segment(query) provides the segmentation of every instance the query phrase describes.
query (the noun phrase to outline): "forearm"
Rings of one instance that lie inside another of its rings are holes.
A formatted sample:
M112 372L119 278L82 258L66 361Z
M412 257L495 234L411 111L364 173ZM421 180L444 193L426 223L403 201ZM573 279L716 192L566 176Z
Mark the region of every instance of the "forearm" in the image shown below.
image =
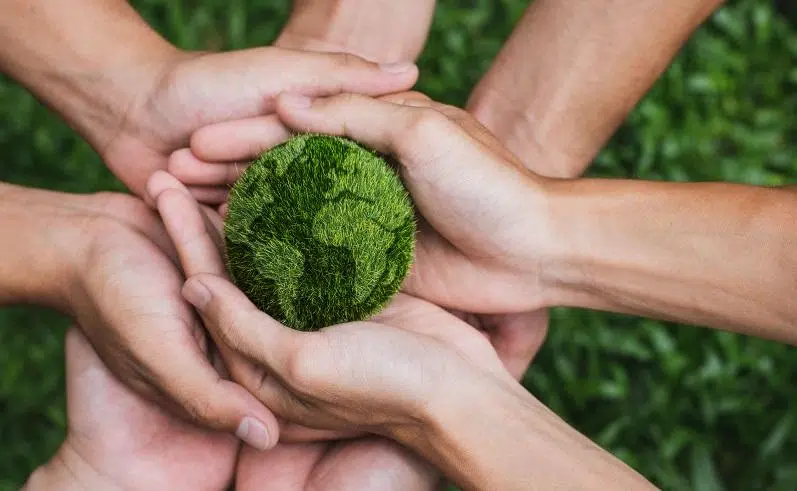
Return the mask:
M24 188L0 183L0 267L0 305L27 303L40 304L68 311L66 303L74 266L79 259L80 251L86 239L85 228L88 224L87 218L81 213L68 207L71 198L64 194Z
M388 0L295 0L291 16L275 44L282 47L323 51L348 52L381 63L414 61L423 49L435 8L435 0L404 0L399 2Z
M451 394L443 404L432 410L431 429L417 440L416 447L462 488L474 490L491 489L527 491L532 490L595 490L616 489L631 490L654 489L641 476L572 428L532 396L519 384L510 385L504 381L492 380L479 381L475 378L466 377L466 382L450 388Z
M17 80L60 114L98 149L117 132L123 117L141 90L142 84L155 83L158 67L175 52L172 47L155 33L124 0L83 0L67 2L44 0L0 0L0 70Z
M600 0L591 2L547 0L533 2L498 56L488 74L480 81L469 102L469 110L513 151L524 159L528 167L539 174L555 177L575 177L581 174L622 121L665 69L685 41L707 16L722 4L722 0L661 0L642 2L631 0Z
M718 183L667 183L620 180L559 181L553 185L549 210L554 259L548 262L546 275L551 283L551 304L593 308L716 327L797 344L797 306L793 301L797 294L797 228L797 194L791 190Z

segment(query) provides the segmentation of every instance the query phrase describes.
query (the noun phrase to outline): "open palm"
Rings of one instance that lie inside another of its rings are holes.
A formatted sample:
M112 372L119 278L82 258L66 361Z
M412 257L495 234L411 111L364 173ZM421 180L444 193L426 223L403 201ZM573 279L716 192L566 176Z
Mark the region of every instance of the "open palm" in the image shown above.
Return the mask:
M232 480L239 443L232 435L202 429L176 418L133 392L116 379L104 365L81 332L73 328L68 332L66 341L68 420L68 436L58 452L58 458L74 469L90 469L111 489L140 490L167 489L171 491L220 491L226 488Z
M247 447L242 451L237 471L237 488L246 491L277 489L289 491L306 489L353 490L371 489L378 490L416 490L434 489L439 479L435 470L416 456L391 441L371 436L317 443L280 443L272 449L261 453ZM157 203L165 224L176 244L187 275L204 272L225 276L221 253L211 237L221 230L206 230L215 223L202 218L198 205L178 181L166 173L156 173L150 180L147 190ZM244 378L257 377L261 369L247 361L227 359L233 373L245 373ZM181 190L179 200L158 200L166 190ZM192 250L188 251L182 245L190 245ZM206 216L213 212L205 211Z

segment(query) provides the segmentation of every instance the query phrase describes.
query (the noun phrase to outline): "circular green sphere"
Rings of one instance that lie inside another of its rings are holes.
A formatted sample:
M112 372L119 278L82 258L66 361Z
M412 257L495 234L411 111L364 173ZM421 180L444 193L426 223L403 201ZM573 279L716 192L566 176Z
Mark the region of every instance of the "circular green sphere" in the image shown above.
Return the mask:
M411 200L397 175L378 154L346 138L303 133L264 153L245 170L230 192L225 227L228 269L234 281L260 309L292 328L304 331L314 331L330 325L365 319L378 312L397 292L409 270L414 251L415 223Z

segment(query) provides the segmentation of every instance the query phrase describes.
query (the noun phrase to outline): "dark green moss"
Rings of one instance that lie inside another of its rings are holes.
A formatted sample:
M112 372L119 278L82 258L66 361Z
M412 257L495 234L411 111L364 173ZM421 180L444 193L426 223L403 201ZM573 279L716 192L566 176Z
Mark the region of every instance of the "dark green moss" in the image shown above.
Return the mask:
M413 254L415 226L411 201L399 178L381 157L353 141L340 137L307 134L297 136L265 153L246 170L231 191L225 229L228 268L234 281L258 307L292 328L308 331L339 323L365 319L379 311L398 290L409 269Z

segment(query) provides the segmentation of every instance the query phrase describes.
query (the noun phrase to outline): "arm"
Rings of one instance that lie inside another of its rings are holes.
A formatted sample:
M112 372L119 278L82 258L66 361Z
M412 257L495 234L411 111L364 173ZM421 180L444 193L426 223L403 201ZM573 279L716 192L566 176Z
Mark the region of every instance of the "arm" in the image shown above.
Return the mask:
M75 200L65 199L61 193L27 189L16 186L0 183L0 230L4 231L0 237L0 305L31 303L41 304L67 311L67 289L76 279L73 275L78 258L86 246L86 227L91 220L90 216L67 204Z
M381 94L404 90L416 83L417 69L411 64L380 66L352 56L314 53L268 47L220 53L186 52L173 47L150 28L125 0L81 0L67 3L42 0L0 0L0 69L19 81L64 118L94 147L114 174L135 193L142 194L145 181L154 170L166 168L169 154L186 144L194 131L207 124L270 114L273 110L273 97L288 88L311 94L347 92ZM193 189L203 202L218 204L225 201L228 185L226 167L211 166L209 181L202 175Z
M422 50L430 27L435 7L435 0L406 0L399 2L387 0L295 0L291 17L276 42L277 46L287 48L347 52L378 62L389 63L415 60Z
M628 313L716 327L797 344L797 307L793 301L797 293L797 230L793 227L797 214L797 195L792 190L719 183L665 183L608 179L558 182L550 185L549 218L552 256L546 266L551 284L551 303Z
M630 491L656 489L632 469L573 429L519 385L471 369L471 373L458 373L456 378L467 382L445 386L434 404L429 405L422 432L397 436L438 466L447 475L465 489L538 490L558 491L621 489Z
M512 151L523 158L525 165L537 173L554 177L577 177L588 167L595 155L667 66L681 46L708 15L722 4L722 0L689 0L642 2L623 0L602 0L590 2L540 0L533 2L488 72L475 89L468 104L468 110L494 133Z
M418 209L435 233L427 228L419 236L413 274L404 282L404 289L446 307L484 312L519 311L552 306L568 306L601 309L700 324L797 344L797 256L793 251L797 238L797 195L792 188L777 189L724 183L666 183L607 179L555 180L540 177L524 169L495 139L456 108L416 99L402 109L396 105L408 96L397 96L379 101L355 96L327 98L298 105L286 96L278 110L283 121L293 129L343 134L397 156L405 183Z
M96 148L103 148L121 128L125 114L135 101L156 83L165 66L178 55L178 51L151 29L125 0L81 0L77 2L52 2L45 0L3 0L0 4L0 69L18 81L61 115Z

